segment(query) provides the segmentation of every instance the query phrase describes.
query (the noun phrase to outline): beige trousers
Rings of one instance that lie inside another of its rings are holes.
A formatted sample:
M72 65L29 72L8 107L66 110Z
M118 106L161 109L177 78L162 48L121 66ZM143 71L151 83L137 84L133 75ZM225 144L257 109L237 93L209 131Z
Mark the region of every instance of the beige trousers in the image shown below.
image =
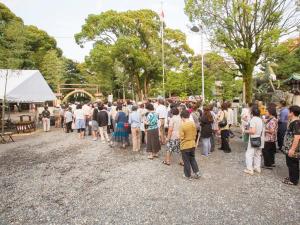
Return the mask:
M42 120L43 124L43 128L44 132L50 131L50 119L48 118L43 118Z
M105 142L105 139L108 143L110 141L107 131L107 126L102 126L104 127L99 127L99 131L102 143L103 142Z
M132 139L133 151L139 151L140 149L140 128L131 128Z
M164 144L166 143L166 139L165 128L165 119L159 119L160 121L160 125L159 132L160 130L159 134L161 143Z

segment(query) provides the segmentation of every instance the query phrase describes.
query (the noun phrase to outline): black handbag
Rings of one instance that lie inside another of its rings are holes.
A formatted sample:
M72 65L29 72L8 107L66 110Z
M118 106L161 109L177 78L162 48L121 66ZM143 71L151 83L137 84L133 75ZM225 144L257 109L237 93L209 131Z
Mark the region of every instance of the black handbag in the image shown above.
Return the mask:
M261 137L253 137L255 138L250 138L250 142L252 147L255 148L257 148L261 146Z
M262 131L260 137L253 137L253 139L250 135L250 143L253 148L257 148L261 147L261 142L262 144L261 137L263 132L263 128L262 126Z

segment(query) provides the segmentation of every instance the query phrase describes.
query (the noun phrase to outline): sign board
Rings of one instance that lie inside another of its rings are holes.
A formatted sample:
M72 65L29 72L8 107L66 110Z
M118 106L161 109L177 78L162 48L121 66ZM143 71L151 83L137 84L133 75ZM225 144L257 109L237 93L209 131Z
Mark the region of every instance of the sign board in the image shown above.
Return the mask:
M113 101L113 95L108 95L108 102L112 103Z

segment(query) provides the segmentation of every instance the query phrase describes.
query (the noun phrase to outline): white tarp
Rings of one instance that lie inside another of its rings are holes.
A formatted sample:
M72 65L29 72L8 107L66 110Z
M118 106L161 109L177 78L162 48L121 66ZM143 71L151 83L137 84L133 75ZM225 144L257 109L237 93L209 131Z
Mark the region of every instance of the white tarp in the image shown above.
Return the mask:
M51 101L56 99L56 97L42 75L38 70L8 70L8 75L6 91L6 97L7 101L12 102L36 103L41 103L47 101ZM3 99L5 86L5 78L7 71L6 69L0 69L0 99Z

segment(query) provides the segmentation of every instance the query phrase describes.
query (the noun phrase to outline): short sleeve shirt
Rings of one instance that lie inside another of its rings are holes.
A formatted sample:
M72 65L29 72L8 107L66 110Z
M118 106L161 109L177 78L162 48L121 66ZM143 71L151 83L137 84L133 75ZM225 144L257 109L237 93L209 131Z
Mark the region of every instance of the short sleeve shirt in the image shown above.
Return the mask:
M262 133L263 129L263 122L261 118L254 116L256 117L253 117L250 121L250 128L255 128L255 134L251 135L251 137L260 137Z
M71 112L69 111L68 110L65 114L66 123L71 122L72 122L73 118L73 116Z
M177 116L173 116L170 120L169 127L172 127L173 129L171 137L172 140L179 139L180 135L179 137L179 132L181 124L181 120L180 116L176 115Z
M84 119L84 111L81 109L76 109L74 112L74 116L76 119L76 120L80 119Z
M280 110L279 118L279 122L286 123L288 122L288 116L289 110L286 108L284 108Z
M150 114L149 112L147 116L148 130L150 130L157 129L158 127L158 115L156 113L152 112L150 112Z
M160 105L156 108L156 112L158 115L160 120L161 119L166 119L168 115L167 116L168 112L166 106L162 105Z
M254 116L250 121L250 128L255 128L255 134L250 135L251 138L260 137L261 137L261 144L260 148L263 148L264 146L265 141L264 128L264 124L261 118L256 116ZM251 146L250 139L249 140L248 147L252 148Z
M292 146L294 140L294 136L296 135L300 135L300 120L296 120L292 122L291 122L288 127L285 137L284 144L284 151L287 155L288 153L288 152ZM299 143L298 146L295 152L295 158L297 154L298 158L299 156Z
M265 129L268 130L274 131L273 132L272 134L267 132L265 134L265 141L268 142L276 142L277 138L278 122L276 118L271 118L273 119L268 120L266 123Z

